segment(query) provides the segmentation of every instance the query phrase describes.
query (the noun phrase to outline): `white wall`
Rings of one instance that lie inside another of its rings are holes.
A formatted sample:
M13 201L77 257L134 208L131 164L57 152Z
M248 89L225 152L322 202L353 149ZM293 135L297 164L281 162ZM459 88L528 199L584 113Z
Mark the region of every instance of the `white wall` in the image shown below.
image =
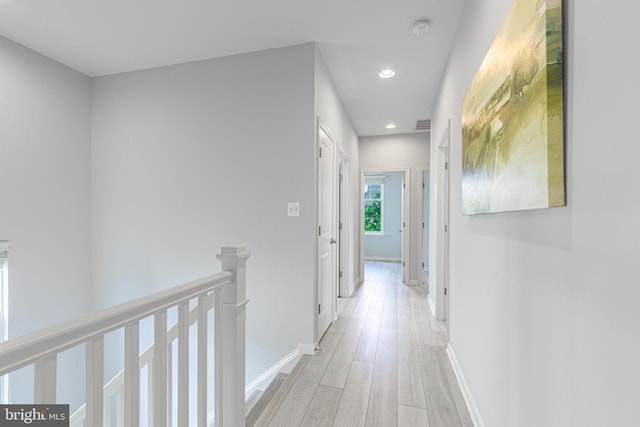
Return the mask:
M413 134L387 135L360 138L360 167L364 170L373 169L386 170L401 168L410 168L407 187L409 188L410 206L408 228L410 255L407 259L409 271L409 281L414 282L420 282L422 271L421 251L420 246L422 242L421 213L422 207L420 203L421 182L420 169L427 169L429 165L429 133L411 133Z
M95 307L101 308L219 271L215 255L223 245L244 244L253 253L248 262L247 376L249 382L298 347L299 343L313 343L313 310L315 231L314 81L315 45L309 44L98 78L93 81L92 166ZM288 201L301 202L301 217L286 217L286 207Z
M640 258L640 223L636 218L640 203L640 193L635 189L640 151L635 124L639 115L637 72L640 60L628 43L640 39L640 30L636 23L640 5L632 2L567 1L566 96L567 207L468 217L461 216L461 103L468 86L511 5L511 0L479 0L466 3L432 120L434 137L439 137L451 117L451 238L450 341L486 427L561 426L634 426L640 418L637 392L640 381L640 290L637 265ZM437 147L432 147L432 167L436 165Z
M365 259L401 260L402 250L402 234L398 231L402 229L402 178L403 174L399 172L385 174L383 193L383 201L382 205L383 215L382 219L384 235L377 235L365 234Z
M14 337L88 313L91 304L90 234L90 78L1 37L0 38L0 240L10 240L12 245L9 261L9 336ZM74 376L61 374L60 400L75 405L80 397L71 380ZM31 401L32 385L15 376L11 383L14 401ZM61 373L83 364L84 358L64 357L60 359Z
M316 47L315 62L315 115L321 119L329 128L337 140L340 148L348 159L348 171L346 175L347 195L348 199L346 217L348 218L344 230L346 241L345 251L350 255L344 268L343 273L351 292L362 278L362 273L360 269L360 213L359 209L360 187L360 166L357 134L349 116L338 94L331 76L317 48Z

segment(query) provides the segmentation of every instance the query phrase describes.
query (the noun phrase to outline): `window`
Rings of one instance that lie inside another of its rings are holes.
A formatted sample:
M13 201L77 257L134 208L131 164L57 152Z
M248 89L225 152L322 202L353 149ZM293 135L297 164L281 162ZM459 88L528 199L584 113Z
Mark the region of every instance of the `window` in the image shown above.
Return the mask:
M8 278L7 257L10 246L9 242L5 241L0 241L0 342L7 340L7 332L8 294L7 286Z
M8 317L8 253L10 246L8 241L0 241L0 342L5 341L8 336L8 327L7 323ZM9 390L8 375L0 377L0 404L6 404L9 400Z
M364 196L364 230L366 235L381 235L384 233L383 222L383 211L384 177L365 177Z

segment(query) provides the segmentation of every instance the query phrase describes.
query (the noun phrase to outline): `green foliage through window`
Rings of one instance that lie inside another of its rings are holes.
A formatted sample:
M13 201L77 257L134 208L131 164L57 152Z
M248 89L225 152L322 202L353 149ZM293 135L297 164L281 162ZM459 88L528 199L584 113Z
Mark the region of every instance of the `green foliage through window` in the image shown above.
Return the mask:
M378 182L374 183L367 183L364 188L364 231L368 233L383 233L383 227L382 223L383 219L383 211L382 207L384 190L383 189L383 182Z
M376 232L381 232L381 201L374 201L370 204L365 206L364 223L365 231ZM379 198L380 193L376 194Z

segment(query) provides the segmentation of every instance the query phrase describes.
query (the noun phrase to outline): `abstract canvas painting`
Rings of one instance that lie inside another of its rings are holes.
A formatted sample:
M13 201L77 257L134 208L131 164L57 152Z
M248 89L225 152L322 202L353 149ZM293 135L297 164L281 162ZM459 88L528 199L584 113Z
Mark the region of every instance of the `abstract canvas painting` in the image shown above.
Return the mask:
M559 206L565 206L563 100L563 33L562 0L516 0L469 88L462 105L462 190L463 214L468 215Z

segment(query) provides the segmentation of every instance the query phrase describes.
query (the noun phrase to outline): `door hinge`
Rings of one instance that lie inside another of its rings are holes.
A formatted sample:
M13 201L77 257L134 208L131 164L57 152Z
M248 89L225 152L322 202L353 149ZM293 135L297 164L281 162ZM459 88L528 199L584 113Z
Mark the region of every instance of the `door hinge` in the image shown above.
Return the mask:
M343 229L343 224L341 221L339 224L339 229L343 230L341 229Z
M318 315L322 314L321 313L321 306L322 305L318 304ZM445 293L446 295L446 292Z
M448 170L448 162L445 162L445 170Z
M422 263L422 269L423 267L423 270L425 265L423 261Z
M339 271L339 278L342 278L343 276L343 272L341 271Z
M423 221L422 226L423 230L425 228L425 224Z
M425 184L423 181L422 186L423 190L425 188Z
M403 229L404 228L406 227L406 223L404 221L402 224Z
M319 230L318 233L319 231L319 236L321 236L321 226L319 226L318 229Z
M444 295L447 296L447 288L444 288Z
M402 265L404 267L405 267L405 263L403 260Z
M321 159L322 155L322 147L320 147L319 150L319 156Z
M448 225L445 224L444 229L445 232L448 232Z
M406 185L407 184L403 183L403 189L406 189Z

